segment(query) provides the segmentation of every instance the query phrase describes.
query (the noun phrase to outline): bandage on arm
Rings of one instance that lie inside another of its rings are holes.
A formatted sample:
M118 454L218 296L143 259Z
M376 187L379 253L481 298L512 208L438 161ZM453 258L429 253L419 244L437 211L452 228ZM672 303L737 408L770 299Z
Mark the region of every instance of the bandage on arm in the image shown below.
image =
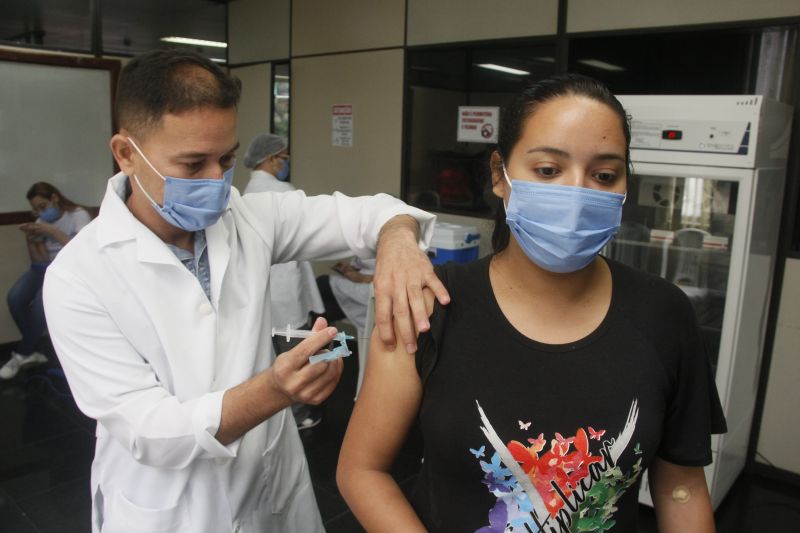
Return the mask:
M659 531L663 533L676 533L690 531L694 533L713 533L715 529L712 507L702 467L690 467L678 465L657 458L649 469L650 488L656 513Z

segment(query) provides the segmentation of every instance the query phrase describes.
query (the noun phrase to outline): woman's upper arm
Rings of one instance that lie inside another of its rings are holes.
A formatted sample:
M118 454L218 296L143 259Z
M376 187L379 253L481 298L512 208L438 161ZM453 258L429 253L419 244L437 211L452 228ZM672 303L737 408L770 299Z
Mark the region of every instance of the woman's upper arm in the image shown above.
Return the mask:
M649 477L650 487L660 532L665 533L675 533L689 531L700 533L712 533L715 529L712 508L703 467L699 466L682 466L657 458L649 468Z
M377 329L371 337L364 382L350 420L339 460L340 469L353 468L375 470L389 470L397 453L404 443L407 434L418 412L422 394L422 384L416 368L416 356L407 353L400 342L393 352L388 351L377 335ZM432 311L435 297L431 291L425 290L425 297L429 315Z

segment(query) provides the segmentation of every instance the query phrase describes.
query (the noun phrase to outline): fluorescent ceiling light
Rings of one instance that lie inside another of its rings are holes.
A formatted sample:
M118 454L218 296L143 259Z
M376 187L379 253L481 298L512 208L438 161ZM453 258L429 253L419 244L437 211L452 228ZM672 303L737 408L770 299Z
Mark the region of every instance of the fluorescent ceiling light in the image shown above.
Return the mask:
M535 57L537 58L533 58L537 61L548 63L555 63L555 58L553 57Z
M604 70L617 72L626 70L625 68L620 66L608 63L600 60L592 59L587 59L585 60L578 60L578 64L579 63L592 67Z
M500 65L489 63L483 64L477 64L477 66L487 69L493 70L516 75L526 75L530 74L529 72Z
M171 37L162 37L161 41L180 44L203 46L222 48L227 48L227 43L223 42L214 41L181 37L169 36Z
M211 61L219 63L226 63L226 61L225 59L217 58L211 58L210 57Z
M276 79L287 80L291 78L287 75L275 75L275 76Z

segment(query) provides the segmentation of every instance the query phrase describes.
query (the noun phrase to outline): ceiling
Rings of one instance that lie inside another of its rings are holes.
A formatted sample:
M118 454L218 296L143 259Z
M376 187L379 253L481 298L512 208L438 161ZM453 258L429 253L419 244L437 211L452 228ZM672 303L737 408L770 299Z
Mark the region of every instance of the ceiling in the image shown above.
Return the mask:
M98 6L101 13L102 54L129 56L164 45L161 37L176 36L222 42L227 42L227 0L3 0L0 4L0 43L19 46L88 53L92 52L92 4ZM226 58L225 49L206 46L191 46L205 55L222 61Z

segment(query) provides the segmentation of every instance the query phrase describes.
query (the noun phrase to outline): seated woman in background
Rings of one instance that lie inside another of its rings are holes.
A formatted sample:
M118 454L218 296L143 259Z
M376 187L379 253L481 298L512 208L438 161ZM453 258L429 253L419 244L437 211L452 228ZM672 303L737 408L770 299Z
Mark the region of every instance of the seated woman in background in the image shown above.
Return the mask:
M428 298L432 329L420 336L415 358L399 347L390 354L373 335L365 381L346 432L336 478L346 500L367 531L527 531L536 532L597 531L636 532L641 473L647 468L660 532L713 532L715 522L702 466L711 463L710 435L725 430L725 421L692 308L685 294L667 281L597 255L619 227L629 171L630 130L624 109L603 84L584 76L566 75L530 85L504 110L497 149L490 157L493 191L502 201L493 239L494 255L465 265L448 264L438 271L453 299L446 308ZM424 442L424 464L409 502L390 474L392 462L418 416Z
M7 301L10 312L22 336L22 340L11 354L10 358L0 369L0 379L10 379L15 377L21 367L44 363L48 357L36 351L37 345L46 328L41 291L46 268L65 244L90 222L91 216L86 210L62 195L57 188L47 182L36 182L28 191L26 196L37 216L36 221L18 226L25 236L31 262L31 266L14 284L8 292Z

